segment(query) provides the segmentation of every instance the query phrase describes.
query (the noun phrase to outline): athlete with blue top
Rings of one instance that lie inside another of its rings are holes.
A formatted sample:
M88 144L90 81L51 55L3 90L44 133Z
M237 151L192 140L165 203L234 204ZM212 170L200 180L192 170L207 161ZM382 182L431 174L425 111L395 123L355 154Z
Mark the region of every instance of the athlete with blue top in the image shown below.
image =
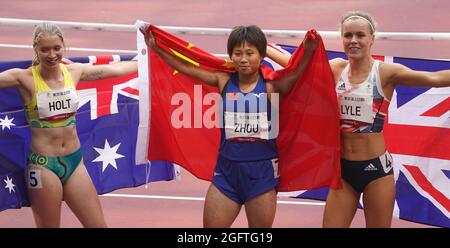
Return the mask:
M321 37L316 33L307 36L304 41L305 51L302 60L294 71L275 81L267 81L261 76L260 66L266 54L267 41L265 35L258 26L236 26L229 35L227 50L237 72L231 73L220 71L210 71L202 69L168 53L157 45L151 32L147 32L147 27L141 28L148 46L154 50L165 62L175 69L210 85L216 86L222 94L223 105L222 110L223 126L221 130L221 142L213 179L206 196L204 210L204 227L230 227L244 204L249 227L271 227L275 218L277 194L276 189L278 182L278 154L275 142L277 134L276 111L278 100L278 93L282 96L292 89L297 79L304 71Z
M96 190L83 164L81 148L77 133L75 116L78 105L76 86L79 81L87 81L130 74L137 71L137 62L124 62L108 65L101 65L95 66L77 63L65 65L61 63L65 45L62 32L58 26L50 23L43 23L36 26L33 35L33 46L35 54L32 66L26 69L11 69L0 73L0 88L16 87L25 105L25 112L31 131L31 149L28 159L28 167L26 175L29 197L34 217L37 227L60 227L61 206L63 199L78 218L84 227L107 227Z

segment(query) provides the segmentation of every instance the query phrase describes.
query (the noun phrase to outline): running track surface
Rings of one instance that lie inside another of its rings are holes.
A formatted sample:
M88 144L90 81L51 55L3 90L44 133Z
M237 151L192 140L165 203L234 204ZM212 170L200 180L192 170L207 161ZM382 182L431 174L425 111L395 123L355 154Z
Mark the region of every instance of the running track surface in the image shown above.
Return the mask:
M151 227L171 228L182 227L197 228L202 227L203 199L210 183L195 178L186 171L182 171L182 179L178 181L158 182L149 184L147 189L143 186L136 188L123 189L112 192L113 196L104 195L100 197L101 202L107 223L109 227ZM293 227L322 227L322 215L324 207L324 202L299 199L290 199L286 197L279 197L279 202L277 206L277 211L273 227L282 227L286 228ZM10 209L0 213L0 227L33 227L34 223L30 207L18 209ZM63 206L61 227L82 227L79 222L64 202ZM429 227L423 225L393 218L393 227ZM363 211L359 209L351 227L365 227ZM241 208L241 212L232 227L247 227L247 222L245 216L245 211Z
M449 25L444 21L450 7L450 1L430 0L425 2L418 0L385 0L369 1L347 0L305 0L300 2L292 0L276 1L265 0L251 1L234 0L222 1L209 1L205 0L191 1L166 0L142 1L98 0L94 2L87 0L68 1L64 0L48 0L44 2L21 0L0 0L0 17L62 21L94 22L124 24L134 24L137 19L165 26L214 27L229 28L238 25L256 24L264 29L307 30L313 28L319 31L336 31L340 16L347 11L359 9L372 13L378 23L379 31L394 32L449 32ZM117 190L100 198L107 223L111 227L202 227L203 198L210 183L195 178L183 169L180 181L158 182L149 184L148 188L142 187ZM274 227L321 227L323 208L323 202L280 197ZM374 47L374 54L424 58L450 58L450 41L391 41L377 40ZM133 33L65 30L66 46L71 47L136 50L136 41ZM20 209L12 209L0 212L0 227L34 227L31 209L27 207ZM31 44L32 27L10 27L0 26L0 43L26 45ZM188 40L206 51L213 53L226 53L226 37L210 36L206 37L184 35L180 38ZM0 60L13 60L32 59L32 49L22 49L0 48ZM80 227L81 225L65 204L63 203L61 227ZM393 227L429 227L427 226L393 218ZM325 40L325 45L328 50L342 51L339 40ZM362 210L358 210L351 227L364 227L364 219ZM269 42L296 45L302 40L294 39L269 38ZM247 227L243 209L232 227ZM103 53L69 52L65 56L101 55Z

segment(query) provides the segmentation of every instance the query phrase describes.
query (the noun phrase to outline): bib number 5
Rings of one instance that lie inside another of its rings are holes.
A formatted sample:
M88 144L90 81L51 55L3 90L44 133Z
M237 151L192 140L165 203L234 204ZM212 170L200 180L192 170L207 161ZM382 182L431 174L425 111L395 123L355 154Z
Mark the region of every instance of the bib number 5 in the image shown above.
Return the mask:
M39 170L30 169L27 173L27 182L28 188L36 189L41 188L42 188L41 171Z

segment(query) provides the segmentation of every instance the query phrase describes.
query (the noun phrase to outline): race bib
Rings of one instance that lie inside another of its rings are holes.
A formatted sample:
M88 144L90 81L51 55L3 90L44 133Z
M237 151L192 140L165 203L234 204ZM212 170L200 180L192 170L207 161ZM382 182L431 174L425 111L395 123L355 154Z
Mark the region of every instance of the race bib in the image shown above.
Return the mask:
M226 139L244 138L253 139L269 139L269 124L268 119L267 112L259 113L249 113L229 112L225 112L225 133Z
M354 90L350 90L351 93L347 92L343 94L339 94L340 108L341 120L350 120L357 121L365 123L372 123L373 119L373 100L372 93L373 89L372 85L368 84L367 83L367 87L360 87Z
M26 171L26 181L28 188L35 189L40 189L43 187L42 182L41 175L41 171L38 169L29 169L27 170Z
M274 172L274 178L279 178L280 174L279 173L279 159L277 158L275 158L271 160Z
M37 104L39 116L40 119L47 119L52 117L61 115L74 113L77 111L78 103L76 92L75 88L67 88L65 89L55 90L47 92L41 92L37 94Z

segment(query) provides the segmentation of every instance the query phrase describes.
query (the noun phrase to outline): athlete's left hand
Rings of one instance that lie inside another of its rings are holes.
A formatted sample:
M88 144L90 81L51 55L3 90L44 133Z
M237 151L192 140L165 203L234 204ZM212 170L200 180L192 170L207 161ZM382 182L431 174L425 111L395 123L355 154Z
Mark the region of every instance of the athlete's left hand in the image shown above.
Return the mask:
M310 52L314 51L317 47L322 38L321 37L316 30L312 29L306 33L305 38L303 41L303 45L305 50Z

